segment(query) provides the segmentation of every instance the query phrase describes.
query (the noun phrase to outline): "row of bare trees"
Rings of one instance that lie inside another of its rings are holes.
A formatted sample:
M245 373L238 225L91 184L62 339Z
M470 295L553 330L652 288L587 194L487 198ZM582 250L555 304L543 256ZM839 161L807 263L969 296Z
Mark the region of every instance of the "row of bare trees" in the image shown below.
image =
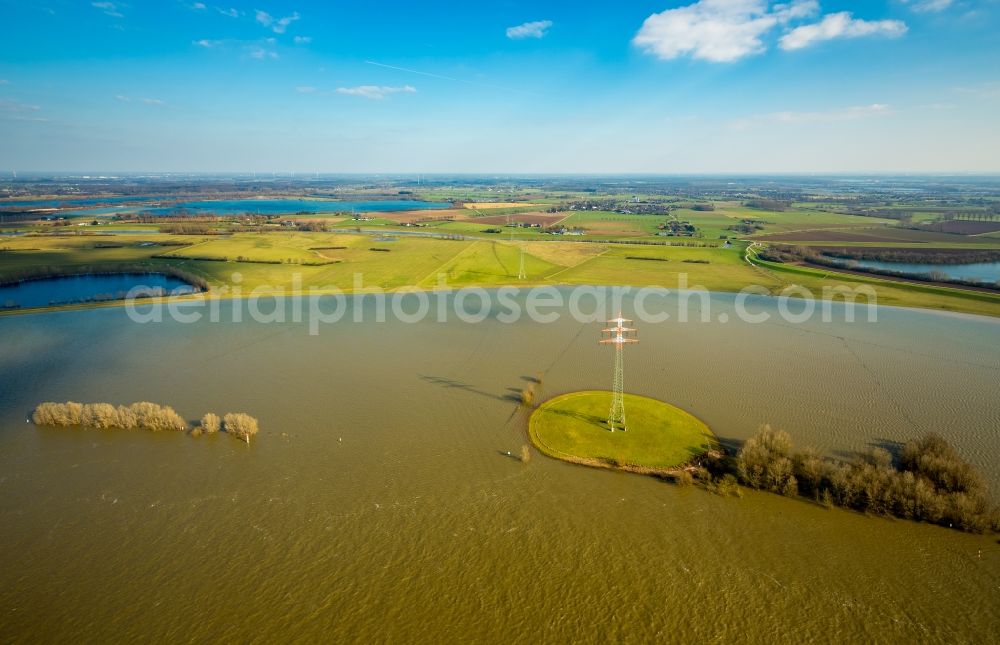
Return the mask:
M41 403L33 411L32 420L36 426L81 427L104 429L141 429L155 431L183 431L188 429L188 424L173 408L148 402L140 402L118 406L108 403L80 403L71 401L62 403L52 402ZM228 413L221 418L217 415L210 413L202 417L200 424L191 431L194 436L223 431L248 443L260 431L257 419L245 413Z

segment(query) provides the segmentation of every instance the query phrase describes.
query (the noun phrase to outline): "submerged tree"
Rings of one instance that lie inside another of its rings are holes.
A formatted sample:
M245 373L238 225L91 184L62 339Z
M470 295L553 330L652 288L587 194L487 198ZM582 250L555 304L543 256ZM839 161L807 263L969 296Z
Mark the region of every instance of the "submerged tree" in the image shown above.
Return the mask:
M211 413L206 413L202 418L200 422L200 426L203 430L205 432L210 434L219 432L221 428L221 421L218 415Z
M767 424L759 429L757 434L746 442L737 457L737 469L740 479L748 486L787 495L797 494L797 483L793 473L793 466L791 458L792 440L787 432L773 429Z
M223 419L223 426L226 432L232 434L236 437L245 441L249 444L250 438L258 433L258 423L256 419L244 413L227 413Z

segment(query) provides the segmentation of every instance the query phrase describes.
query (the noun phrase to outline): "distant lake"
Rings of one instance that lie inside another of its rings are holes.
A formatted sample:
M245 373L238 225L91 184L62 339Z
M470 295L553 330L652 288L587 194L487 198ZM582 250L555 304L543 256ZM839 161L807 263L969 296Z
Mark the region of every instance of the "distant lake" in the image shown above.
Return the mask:
M99 204L114 204L131 202L161 201L168 198L161 196L112 196L108 197L73 198L61 199L39 200L5 201L0 201L0 207L54 208L77 206L85 206Z
M1000 281L1000 262L990 262L952 265L944 264L920 263L906 263L865 260L855 260L856 265L862 267L882 269L914 274L928 274L936 272L946 275L951 279L972 280L990 283Z
M398 211L451 208L453 204L446 202L427 202L408 200L333 201L323 200L282 199L246 199L242 200L210 200L181 202L175 206L147 209L143 212L167 213L181 209L226 215L248 213L270 215L301 212L314 213L358 212L362 213L382 211L394 212Z
M264 215L291 214L300 212L315 213L358 212L362 213L384 211L389 212L431 209L444 209L453 207L450 202L426 202L414 200L381 200L347 201L300 199L254 199L182 201L175 205L165 206L142 206L151 203L159 204L170 199L160 196L150 197L119 197L11 202L0 202L0 207L51 208L70 207L83 207L100 204L116 204L128 202L126 206L110 207L65 211L59 214L69 216L86 216L142 212L159 215L172 213L179 209L186 209L190 211L225 215L240 214L248 212Z
M0 286L0 306L8 306L13 303L23 308L42 307L54 304L61 304L94 300L105 300L120 299L132 288L140 285L160 289L176 294L195 292L194 287L179 279L161 274L150 274L122 274L70 276L30 280L15 284Z

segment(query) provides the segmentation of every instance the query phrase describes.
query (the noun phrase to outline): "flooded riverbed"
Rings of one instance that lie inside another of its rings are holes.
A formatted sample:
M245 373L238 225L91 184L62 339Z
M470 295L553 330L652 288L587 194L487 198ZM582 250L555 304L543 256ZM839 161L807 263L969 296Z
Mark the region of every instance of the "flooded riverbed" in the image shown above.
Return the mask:
M350 316L310 337L305 324L213 323L136 325L119 309L0 318L0 638L7 640L174 640L611 641L987 641L1000 630L1000 548L995 539L902 521L872 518L761 493L732 500L642 477L576 467L537 455L526 465L505 456L525 443L525 414L511 398L541 374L543 399L568 391L610 387L611 356L596 344L600 327L563 318L556 323L351 323ZM1000 322L981 318L883 308L876 323L680 323L647 324L626 359L626 390L672 402L706 421L725 442L736 444L765 422L788 430L797 442L837 455L935 430L986 473L996 496L1000 489ZM121 401L150 400L171 405L191 420L206 412L247 411L261 420L262 433L250 447L226 437L35 428L24 420L39 400ZM732 296L718 295L719 312L731 306Z

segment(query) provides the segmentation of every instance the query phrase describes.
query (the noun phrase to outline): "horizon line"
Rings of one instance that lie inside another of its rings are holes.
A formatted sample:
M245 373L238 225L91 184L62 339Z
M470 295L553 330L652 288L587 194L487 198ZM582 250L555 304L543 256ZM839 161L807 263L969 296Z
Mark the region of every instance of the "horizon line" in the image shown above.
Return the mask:
M76 175L164 175L176 174L197 175L222 175L236 177L283 178L295 178L300 175L304 178L315 175L368 177L373 176L407 176L419 177L452 176L480 177L487 176L550 177L725 177L751 176L756 177L795 176L805 177L878 176L1000 176L1000 169L992 170L842 170L820 171L694 171L690 172L646 171L457 171L344 171L305 170L287 171L260 170L256 171L212 170L141 170L102 169L17 170L11 169L0 174L47 175L71 174ZM8 177L0 181L20 180L20 177Z

